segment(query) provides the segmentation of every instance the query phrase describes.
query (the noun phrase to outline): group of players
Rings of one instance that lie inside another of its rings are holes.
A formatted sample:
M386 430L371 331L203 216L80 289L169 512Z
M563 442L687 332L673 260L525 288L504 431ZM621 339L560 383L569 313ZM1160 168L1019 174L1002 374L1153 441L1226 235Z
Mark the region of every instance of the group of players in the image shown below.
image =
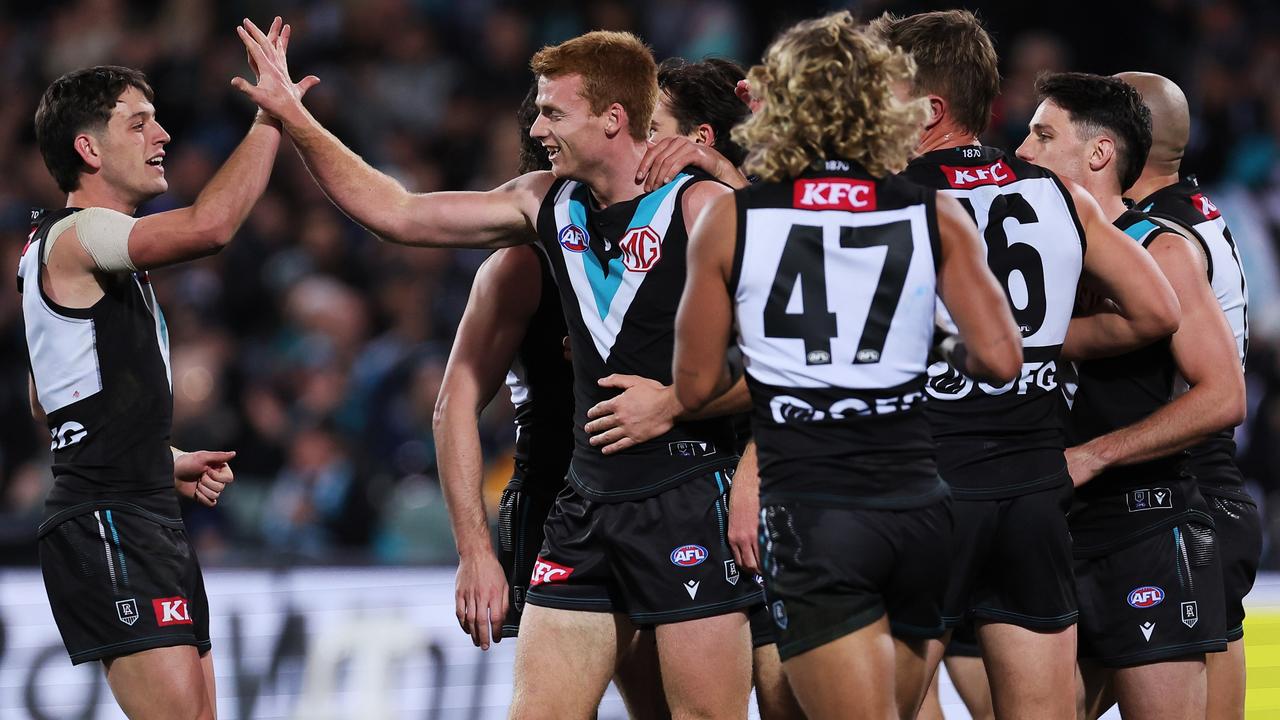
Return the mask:
M593 32L539 51L530 63L537 82L520 113L527 137L520 176L489 192L412 193L346 148L301 102L316 77L293 82L286 63L289 25L239 27L257 83L232 82L261 109L248 136L191 207L134 219L137 204L163 191L164 134L140 73L104 66L66 75L48 89L35 118L41 151L68 199L67 209L36 218L20 269L35 409L45 412L53 438L55 484L40 532L41 562L53 610L73 662L103 660L113 693L130 718L215 716L206 593L171 490L213 505L231 478L229 454L171 451L168 334L145 271L214 252L227 243L263 190L284 133L337 207L384 240L416 246L499 248L478 272L438 399L435 428L441 473L459 552L457 619L481 648L520 631L511 717L589 718L613 678L635 717L744 718L754 678L763 717L917 717L954 628L975 632L997 717L1096 717L1117 701L1126 718L1243 716L1242 600L1257 568L1261 527L1232 458L1231 429L1243 419L1246 295L1239 256L1218 210L1178 168L1189 130L1185 97L1157 75L1052 74L1037 82L1042 102L1015 157L979 143L1000 85L993 43L972 14L952 10L858 24L847 12L801 23L781 34L749 75L726 61L655 63L649 48L629 33ZM492 548L482 498L476 416L507 377L517 409L516 475L500 500L500 558Z

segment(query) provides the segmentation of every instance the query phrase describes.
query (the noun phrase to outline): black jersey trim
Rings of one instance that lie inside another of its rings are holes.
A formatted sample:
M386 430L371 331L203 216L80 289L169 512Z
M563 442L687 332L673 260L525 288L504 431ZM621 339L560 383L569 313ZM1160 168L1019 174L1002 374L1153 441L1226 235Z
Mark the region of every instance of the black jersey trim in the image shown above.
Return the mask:
M941 243L941 237L937 214L937 189L926 187L924 202L926 209L927 227L933 255L933 266L935 277L939 270L942 256Z
M1193 228L1188 226L1181 220L1170 213L1157 211L1148 211L1145 213L1148 217L1172 224L1175 228L1168 228L1167 224L1162 226L1175 231L1181 231L1195 240L1200 246L1207 263L1207 277L1212 285L1214 267L1211 249L1202 235Z
M762 590L756 590L751 594L725 601L674 611L626 613L633 622L643 624L666 624L688 620L721 615L750 607L764 602L764 595Z
M44 304L53 314L76 320L91 320L95 318L95 311L107 298L107 292L92 305L87 308L72 308L61 305L52 299L47 292L43 282L43 270L45 266L44 254L49 232L54 224L68 216L82 210L79 208L65 208L66 212L56 212L45 216L41 219L46 224L39 230L40 238L35 249L35 254L37 286L40 297Z
M1226 650L1226 641L1225 637L1193 643L1182 644L1116 656L1099 656L1081 655L1085 658L1093 660L1107 667L1123 667L1150 664L1157 661Z
M1200 510L1185 510L1160 521L1109 541L1092 545L1083 545L1073 539L1073 556L1077 559L1091 559L1131 545L1139 541L1185 522L1199 522L1216 529L1216 523L1210 514ZM1074 539L1080 534L1077 527L1071 527Z
M723 470L735 467L738 459L735 455L728 458L718 457L690 467L648 485L616 491L599 491L585 484L582 480L571 462L568 472L569 480L580 494L591 500L604 503L637 501L650 498L672 489L679 483L685 482L707 472L713 468Z
M1054 173L1045 169L1046 176L1052 179L1061 193L1066 207L1072 219L1081 245L1082 259L1087 252L1087 238L1082 226L1074 201L1070 192L1060 178Z
M206 654L213 647L210 639L197 639L194 632L176 634L154 635L102 646L70 655L71 664L76 665L91 661L123 656L155 648L189 645L196 646L200 655Z
M780 658L785 660L836 640L872 624L886 614L886 609L881 601L848 617L844 621L797 639L787 642L777 642ZM940 632L930 637L939 637Z
M1043 617L979 606L972 609L968 615L974 618L1012 625L1034 630L1053 630L1069 627L1077 623L1079 611L1074 611L1060 615L1048 617ZM956 619L948 618L949 622ZM958 620L954 624L960 624Z
M731 299L736 295L739 283L744 259L745 247L746 217L749 204L742 194L742 189L733 193L734 197L737 225L735 229L735 244L733 258L728 287ZM732 303L736 308L736 302Z
M100 510L117 510L137 515L155 523L175 529L181 529L186 530L182 518L169 518L129 502L109 500L95 500L76 504L55 513L39 525L37 529L37 538L42 537L64 522L74 517Z

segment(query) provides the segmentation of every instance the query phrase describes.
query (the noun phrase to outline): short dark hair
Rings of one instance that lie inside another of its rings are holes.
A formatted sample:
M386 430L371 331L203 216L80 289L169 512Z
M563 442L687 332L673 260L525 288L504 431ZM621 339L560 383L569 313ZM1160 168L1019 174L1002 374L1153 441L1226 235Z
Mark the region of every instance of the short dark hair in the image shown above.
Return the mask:
M518 173L523 174L539 170L550 170L551 166L545 147L530 135L530 129L537 119L539 112L535 102L538 90L537 78L535 77L531 86L520 106L516 113L520 136L520 144L517 169Z
M106 125L119 98L129 87L136 87L150 102L155 98L143 72L120 66L96 66L67 73L53 82L44 92L35 115L35 128L38 144L46 166L62 191L69 193L79 188L79 176L85 165L73 145L76 135L87 130L100 129Z
M916 95L935 94L945 98L957 123L974 134L982 134L988 127L994 102L1000 91L1000 80L997 55L990 37L977 17L969 10L948 10L923 13L901 18L887 13L871 22L868 26L885 41L909 53L915 61L917 69L913 85Z
M737 96L735 90L738 82L746 77L745 68L730 60L719 58L709 58L699 62L690 62L680 58L667 58L658 67L658 89L670 98L670 106L680 134L687 134L705 122L714 132L714 149L725 157L735 166L740 166L745 156L745 150L731 139L731 130L750 115L749 109Z
M1106 131L1117 143L1116 157L1118 177L1122 191L1129 190L1140 176L1152 144L1152 124L1150 111L1135 88L1116 78L1076 72L1043 74L1036 80L1035 89L1040 99L1049 101L1066 111L1078 130L1095 135Z

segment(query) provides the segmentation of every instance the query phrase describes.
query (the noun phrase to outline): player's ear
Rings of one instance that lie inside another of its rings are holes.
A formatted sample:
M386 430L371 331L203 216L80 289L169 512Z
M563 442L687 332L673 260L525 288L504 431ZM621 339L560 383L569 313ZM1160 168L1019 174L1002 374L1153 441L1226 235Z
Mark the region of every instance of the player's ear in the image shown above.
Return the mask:
M604 111L605 127L606 135L611 138L615 136L620 132L624 132L627 128L629 120L625 108L619 103L614 102Z
M710 147L714 146L716 138L714 129L708 123L702 123L694 130L694 143L706 145Z
M928 95L927 98L929 102L929 116L925 123L925 130L931 129L942 121L949 110L949 105L945 98L937 95Z
M85 132L77 135L73 141L73 146L84 163L89 167L94 170L100 169L102 165L101 146L97 138L92 134Z
M1090 153L1088 158L1090 169L1095 172L1099 171L1106 167L1115 158L1115 143L1113 139L1105 136L1099 136L1092 141L1090 148Z

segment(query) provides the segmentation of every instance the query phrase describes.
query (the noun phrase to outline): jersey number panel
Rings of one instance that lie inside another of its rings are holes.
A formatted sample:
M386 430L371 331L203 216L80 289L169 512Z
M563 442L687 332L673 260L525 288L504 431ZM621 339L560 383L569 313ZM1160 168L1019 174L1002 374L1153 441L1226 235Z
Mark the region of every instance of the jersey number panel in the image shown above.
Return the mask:
M829 309L823 227L797 224L790 228L763 312L763 331L768 338L803 339L806 365L824 365L832 362L831 341L838 336L837 315ZM839 228L839 247L843 249L864 249L884 247L886 251L876 287L853 357L854 364L874 364L880 361L907 277L914 248L910 221L903 220L883 225ZM798 281L800 285L800 312L788 311Z
M1034 246L1020 242L1010 242L1005 226L1005 220L1013 220L1022 225L1038 224L1039 218L1031 205L1020 193L996 194L989 208L984 238L987 249L987 264L1004 289L1009 304L1023 337L1029 337L1039 331L1045 320L1048 307L1043 259ZM978 220L971 198L958 197L959 201L971 217Z

